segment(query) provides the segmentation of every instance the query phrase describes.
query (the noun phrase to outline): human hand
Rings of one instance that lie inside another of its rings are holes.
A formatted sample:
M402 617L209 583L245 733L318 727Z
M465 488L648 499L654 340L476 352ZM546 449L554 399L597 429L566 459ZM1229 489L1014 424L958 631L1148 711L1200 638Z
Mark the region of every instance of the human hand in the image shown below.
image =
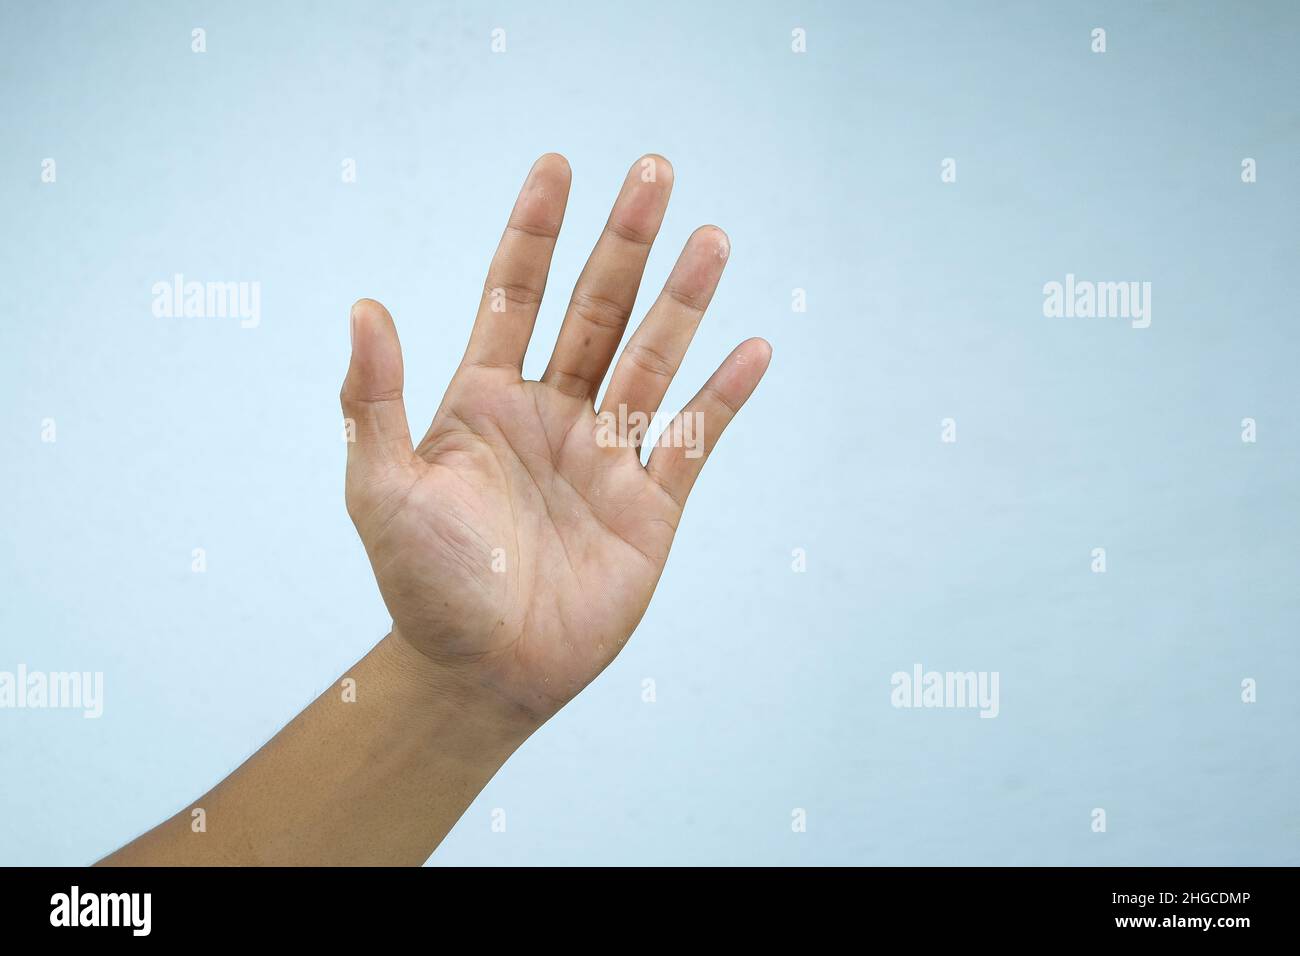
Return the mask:
M539 724L561 707L607 666L639 623L662 572L688 494L720 434L754 389L767 368L772 350L763 339L749 339L737 347L675 420L642 466L638 433L610 431L613 423L654 415L708 305L730 251L723 231L709 225L693 232L657 300L621 354L598 413L593 402L621 340L672 188L673 168L660 156L647 156L633 166L574 290L555 348L541 381L523 381L521 371L567 200L571 174L565 158L551 153L536 161L516 203L491 266L467 351L424 438L413 447L402 398L403 361L395 326L385 307L365 298L352 307L352 359L341 393L342 409L356 430L348 449L346 500L394 623L394 633L459 686L486 690Z

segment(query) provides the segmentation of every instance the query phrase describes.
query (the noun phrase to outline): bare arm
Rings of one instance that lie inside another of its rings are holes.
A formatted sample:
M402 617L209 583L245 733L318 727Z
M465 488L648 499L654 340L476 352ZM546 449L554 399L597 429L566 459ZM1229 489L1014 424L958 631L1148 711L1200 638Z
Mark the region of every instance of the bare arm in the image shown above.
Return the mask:
M355 680L355 688L335 684L238 769L191 806L102 861L101 865L416 865L423 863L494 773L537 724L526 714L496 705L487 696L455 683L396 635L388 635L344 676ZM196 831L194 809L203 810L203 830Z
M540 381L523 381L521 371L567 200L571 173L562 156L539 158L520 193L488 275L469 346L427 433L413 444L403 401L403 361L395 326L384 306L362 299L351 310L352 359L341 395L344 414L356 432L348 453L347 502L394 623L392 632L346 675L356 681L356 702L345 701L338 687L322 696L233 774L191 807L107 858L105 864L417 864L424 861L501 764L536 729L608 666L639 623L660 577L688 494L721 432L753 391L771 359L766 341L749 339L733 351L642 462L642 422L655 415L719 280L731 247L720 229L705 226L693 232L658 298L621 354L599 406L595 400L620 344L673 183L673 168L662 157L646 156L632 167L571 298L551 360ZM206 833L193 828L193 808L204 809Z

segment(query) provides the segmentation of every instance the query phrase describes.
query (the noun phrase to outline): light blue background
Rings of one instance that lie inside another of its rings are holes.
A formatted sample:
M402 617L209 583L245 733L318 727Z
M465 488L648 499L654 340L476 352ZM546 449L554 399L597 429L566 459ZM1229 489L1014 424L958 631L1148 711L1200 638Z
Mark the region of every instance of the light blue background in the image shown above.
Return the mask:
M0 864L74 864L92 861L195 799L261 744L385 632L388 622L343 504L337 392L347 360L347 306L362 294L382 299L396 316L406 352L409 413L422 429L462 351L491 252L527 166L543 150L563 151L575 170L571 203L526 372L543 368L569 291L629 164L646 150L669 156L678 180L637 315L697 224L720 223L734 243L726 277L667 403L679 406L735 343L754 333L774 343L773 369L704 472L650 613L620 659L509 762L434 856L434 863L1300 864L1297 347L1300 16L1294 4L559 4L8 4L0 20L3 528L0 669L103 670L105 714L0 710ZM892 709L889 676L912 668L999 671L1002 715ZM195 279L262 283L262 325L152 317L150 285L179 272ZM1066 276L1152 282L1153 323L1043 318L1041 287ZM1090 573L1092 548L1107 548L1109 572ZM207 548L208 573L190 573L192 548ZM1241 158L1257 159L1259 182L1240 182ZM939 442L942 418L957 419L957 444ZM790 52L792 28L808 30L808 53ZM957 159L958 182L940 183L942 158ZM1106 808L1108 833L1090 831L1091 808ZM57 184L39 182L43 158L57 159ZM1108 53L1089 51L1095 26L1108 30ZM207 54L189 50L194 26L207 29ZM507 810L507 833L490 832L491 808ZM1240 702L1245 677L1258 680L1258 704ZM507 53L489 52L492 28L506 29ZM357 159L358 183L340 182L343 158ZM57 420L57 443L40 442L41 419ZM808 312L791 312L791 289L807 289ZM1256 445L1239 438L1246 416L1259 421ZM794 807L808 810L808 832L791 832ZM642 678L656 680L658 702L642 703ZM806 549L807 572L791 572L792 549Z

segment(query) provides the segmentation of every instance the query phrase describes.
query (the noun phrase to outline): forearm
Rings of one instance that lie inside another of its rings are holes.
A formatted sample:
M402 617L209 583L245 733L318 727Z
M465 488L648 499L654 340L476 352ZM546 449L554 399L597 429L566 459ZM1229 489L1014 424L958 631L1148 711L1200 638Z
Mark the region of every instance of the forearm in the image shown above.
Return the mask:
M101 865L415 865L424 862L505 760L537 726L535 717L510 709L486 692L436 666L399 636L391 633L343 677L355 680L354 701L339 680L217 787L175 816L101 861ZM193 811L203 809L204 831L195 832Z

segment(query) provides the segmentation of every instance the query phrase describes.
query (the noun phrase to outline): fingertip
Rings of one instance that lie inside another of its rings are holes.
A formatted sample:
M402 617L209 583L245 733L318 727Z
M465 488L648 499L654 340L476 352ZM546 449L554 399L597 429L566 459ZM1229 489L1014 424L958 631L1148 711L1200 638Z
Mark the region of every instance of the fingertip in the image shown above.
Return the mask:
M647 154L636 161L628 172L610 215L609 226L623 238L646 245L653 242L660 228L672 190L673 176L671 164L659 154Z
M350 319L352 324L354 336L359 324L373 321L380 319L391 321L391 317L385 307L379 301L364 297L357 300L352 306L350 312Z
M355 318L361 314L379 305L377 301L366 297L362 297L355 301L351 307L350 314Z
M773 354L773 348L767 340L761 337L753 337L743 342L736 350L736 359L739 364L758 364L765 368L769 364Z
M694 230L684 245L667 283L667 288L689 303L702 310L707 307L720 279L730 252L730 243L725 233L718 226L704 225Z
M651 187L643 191L665 196L671 192L675 176L674 168L667 158L657 153L646 153L634 162L627 176L627 185Z
M729 236L721 227L710 224L699 227L692 235L692 239L710 243L710 250L717 259L724 262L730 257L731 247Z
M571 178L571 167L566 157L556 152L547 152L538 158L534 163L530 172L530 177L545 176L558 180L567 180Z
M645 153L634 165L633 170L641 173L644 181L662 182L669 186L673 182L675 174L672 163L663 155L656 153ZM653 179L646 179L648 173L653 173Z
M357 377L355 384L365 393L376 389L400 391L402 379L402 356L394 322L387 308L376 300L362 297L355 302L350 310L351 360L349 367L349 378Z
M511 215L511 223L529 231L557 235L562 223L571 181L570 167L566 159L558 153L546 153L536 161L530 171L517 199Z

